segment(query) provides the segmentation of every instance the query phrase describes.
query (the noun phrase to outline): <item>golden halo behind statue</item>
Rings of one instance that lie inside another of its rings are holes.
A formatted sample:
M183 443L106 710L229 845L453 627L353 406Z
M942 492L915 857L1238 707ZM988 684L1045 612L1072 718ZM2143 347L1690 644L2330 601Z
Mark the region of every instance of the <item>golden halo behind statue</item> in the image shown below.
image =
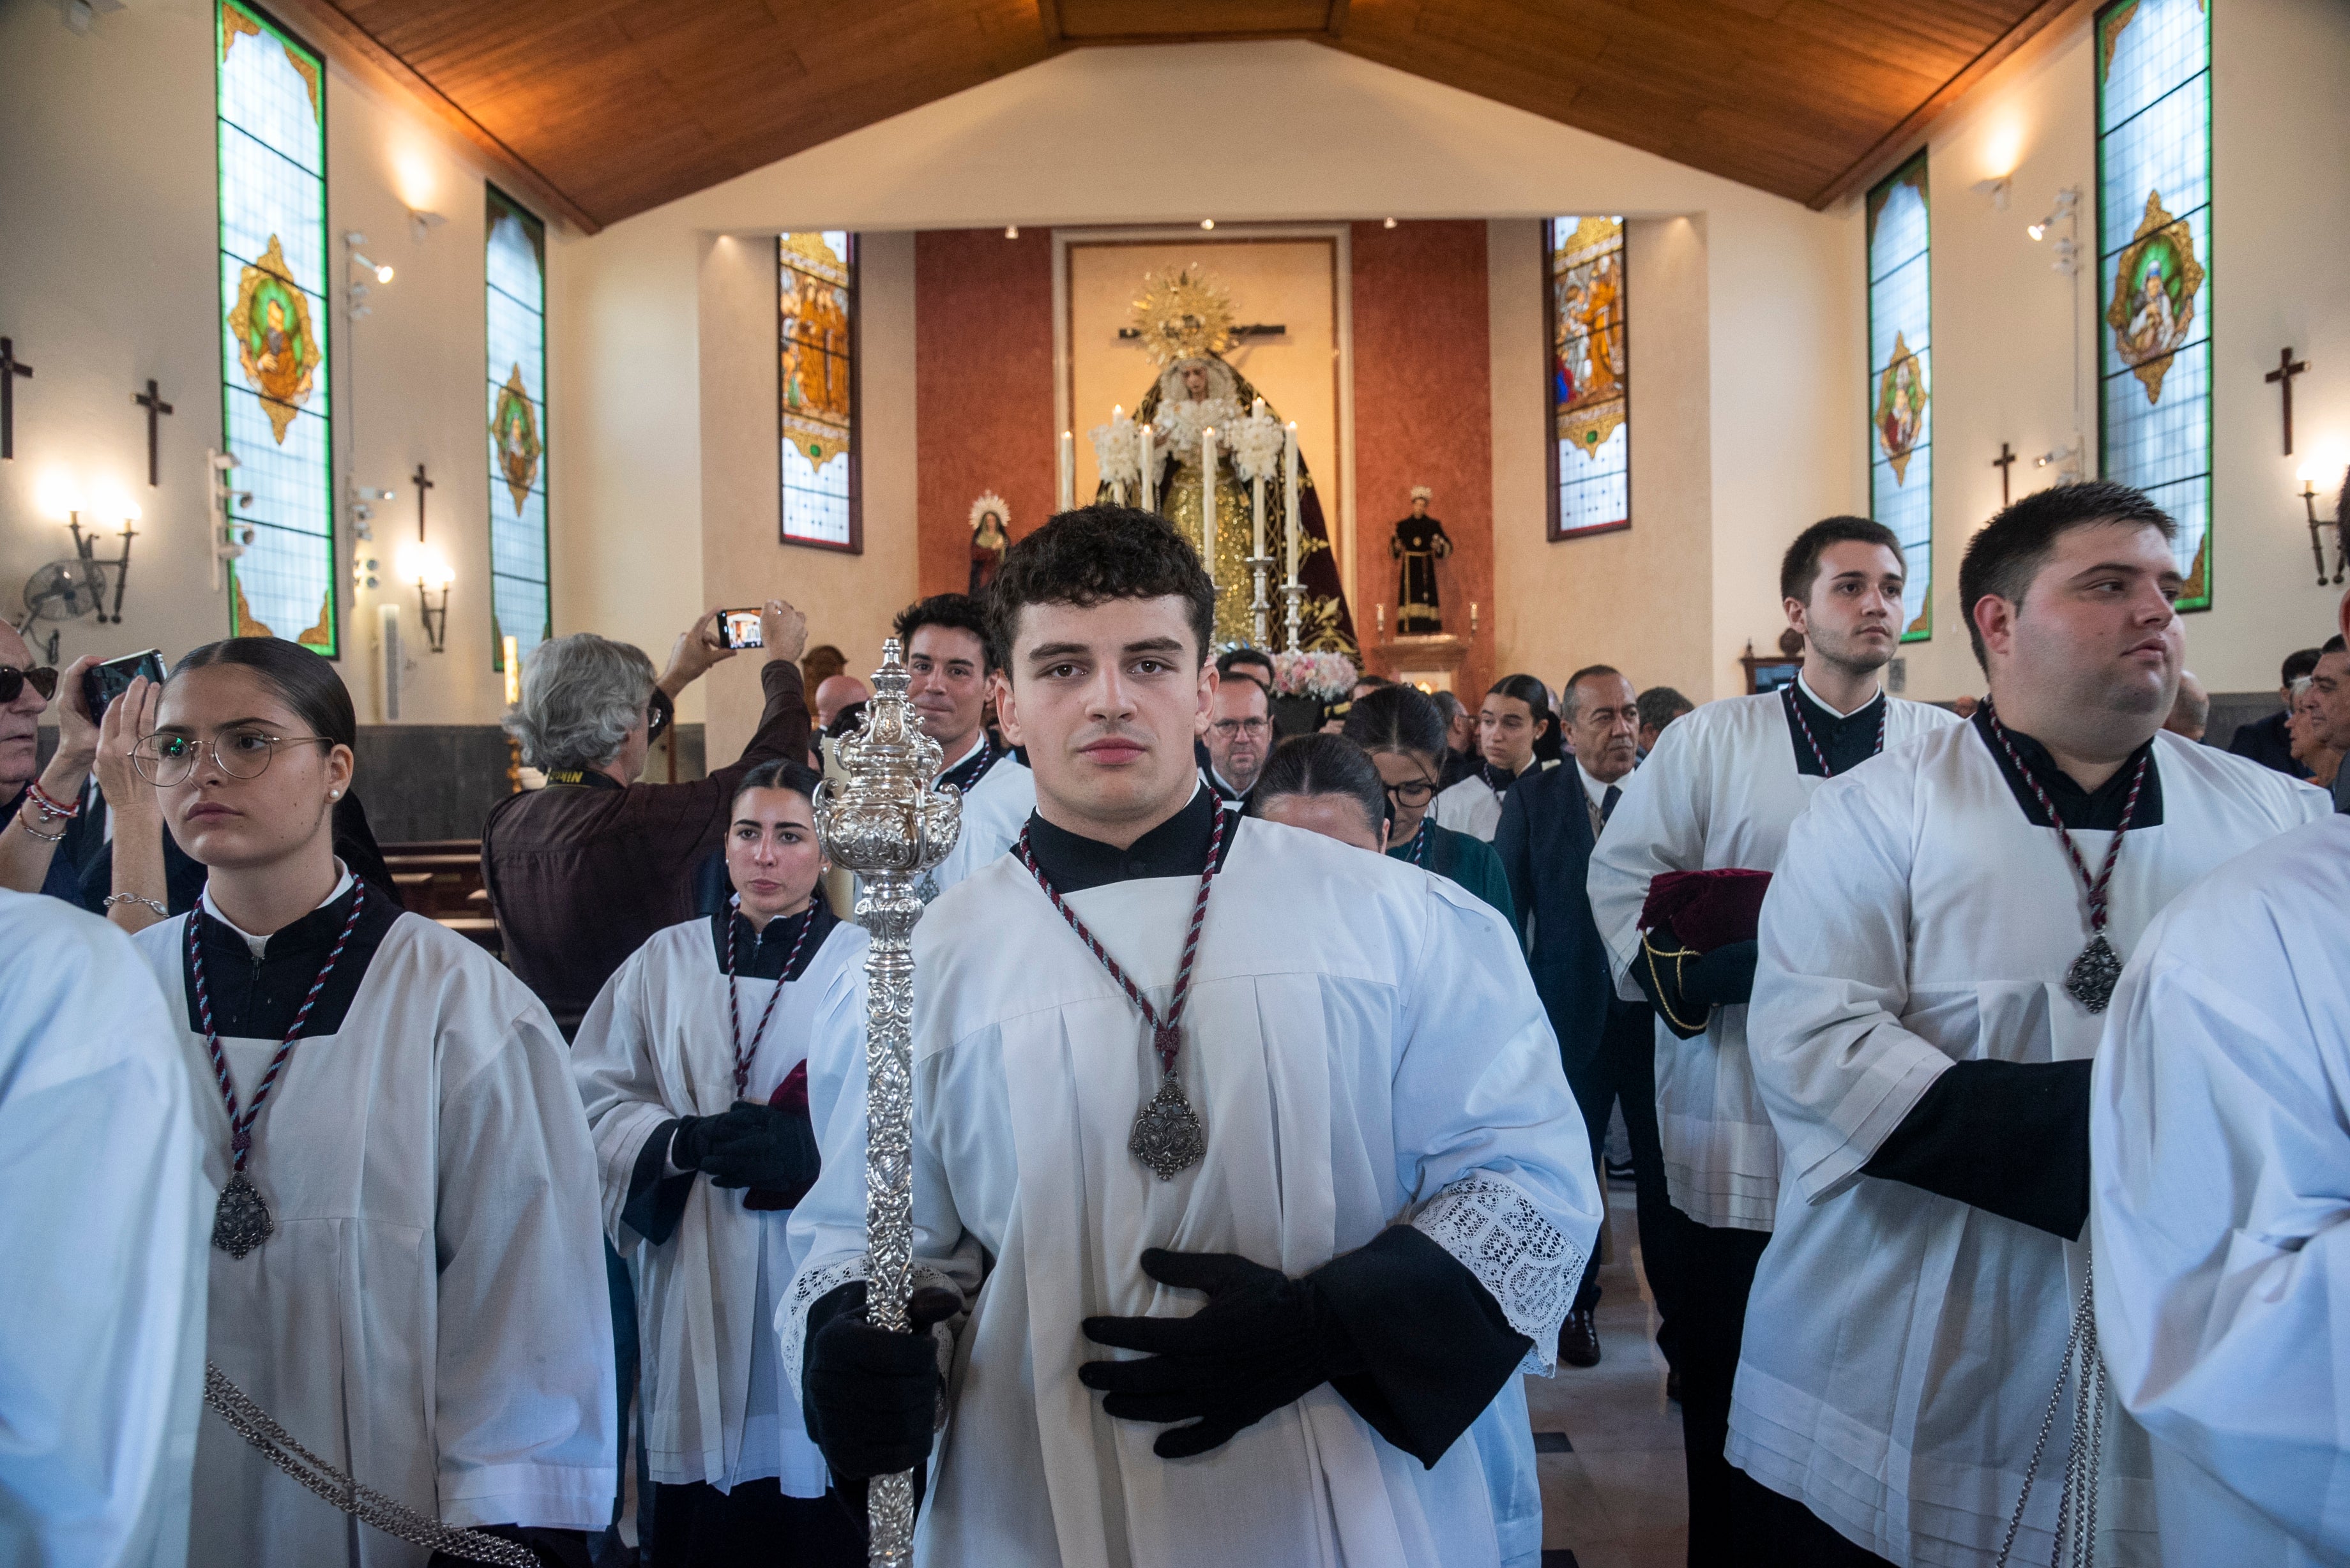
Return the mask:
M1228 295L1202 271L1186 265L1170 273L1146 275L1142 293L1134 300L1128 320L1140 336L1140 345L1161 367L1180 358L1220 355L1232 344L1232 310Z

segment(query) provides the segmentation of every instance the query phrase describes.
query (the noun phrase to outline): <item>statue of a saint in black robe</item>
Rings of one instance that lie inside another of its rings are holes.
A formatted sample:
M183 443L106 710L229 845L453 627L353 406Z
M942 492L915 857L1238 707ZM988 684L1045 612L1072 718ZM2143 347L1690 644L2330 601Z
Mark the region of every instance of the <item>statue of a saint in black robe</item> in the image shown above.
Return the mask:
M1396 523L1390 544L1390 556L1399 562L1398 628L1399 635L1436 635L1443 631L1436 562L1452 552L1453 545L1440 522L1428 514L1432 493L1426 485L1412 488L1410 514Z

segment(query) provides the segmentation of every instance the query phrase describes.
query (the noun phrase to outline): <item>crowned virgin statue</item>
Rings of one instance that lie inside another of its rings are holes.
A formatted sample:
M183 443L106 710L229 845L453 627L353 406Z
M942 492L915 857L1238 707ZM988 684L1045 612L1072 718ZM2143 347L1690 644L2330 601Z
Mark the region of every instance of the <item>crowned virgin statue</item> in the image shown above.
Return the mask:
M1257 472L1248 471L1251 446L1243 428L1254 419L1277 429L1278 416L1245 378L1221 356L1232 342L1232 307L1220 288L1197 271L1189 268L1147 278L1130 318L1161 370L1132 415L1136 426L1151 426L1154 462L1149 487L1151 510L1163 516L1203 556L1203 493L1211 486L1216 524L1211 568L1218 590L1214 640L1219 648L1253 643L1253 578L1247 562L1253 535L1254 479L1261 471L1264 484L1264 541L1274 564L1267 569L1269 642L1283 641L1285 518L1284 474L1261 442L1255 443ZM1316 489L1300 457L1299 481L1301 615L1299 649L1356 654L1356 639ZM1137 499L1113 473L1102 483L1097 500ZM1207 431L1217 431L1213 473L1203 471ZM1100 451L1107 427L1094 437Z

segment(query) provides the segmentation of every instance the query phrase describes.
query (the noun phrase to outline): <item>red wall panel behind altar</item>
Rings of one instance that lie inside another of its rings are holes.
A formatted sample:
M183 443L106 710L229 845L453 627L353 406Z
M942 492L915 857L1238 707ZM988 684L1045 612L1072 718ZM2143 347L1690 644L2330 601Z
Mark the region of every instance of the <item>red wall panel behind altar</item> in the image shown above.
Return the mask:
M1486 223L1481 221L1354 223L1351 237L1354 428L1357 521L1355 624L1367 643L1375 640L1375 606L1384 605L1388 635L1396 632L1398 571L1388 554L1393 523L1409 513L1409 488L1425 483L1435 492L1430 513L1444 524L1455 551L1438 569L1445 631L1467 638L1471 600L1480 605L1480 628L1454 686L1472 711L1492 680L1493 576L1491 389Z
M991 489L1008 503L1015 538L1038 527L1053 511L1055 486L1052 300L1053 250L1050 230L1038 228L1007 240L1002 229L928 231L916 234L916 424L918 445L918 587L923 596L968 587L971 504Z

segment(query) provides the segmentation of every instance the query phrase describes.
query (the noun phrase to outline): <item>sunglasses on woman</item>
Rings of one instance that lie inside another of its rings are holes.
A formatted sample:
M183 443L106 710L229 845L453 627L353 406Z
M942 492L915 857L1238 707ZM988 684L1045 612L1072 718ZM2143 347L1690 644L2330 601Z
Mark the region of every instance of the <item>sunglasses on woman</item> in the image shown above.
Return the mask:
M0 665L0 703L14 702L21 693L26 685L30 684L45 701L54 699L59 677L57 669L47 667L24 670Z

